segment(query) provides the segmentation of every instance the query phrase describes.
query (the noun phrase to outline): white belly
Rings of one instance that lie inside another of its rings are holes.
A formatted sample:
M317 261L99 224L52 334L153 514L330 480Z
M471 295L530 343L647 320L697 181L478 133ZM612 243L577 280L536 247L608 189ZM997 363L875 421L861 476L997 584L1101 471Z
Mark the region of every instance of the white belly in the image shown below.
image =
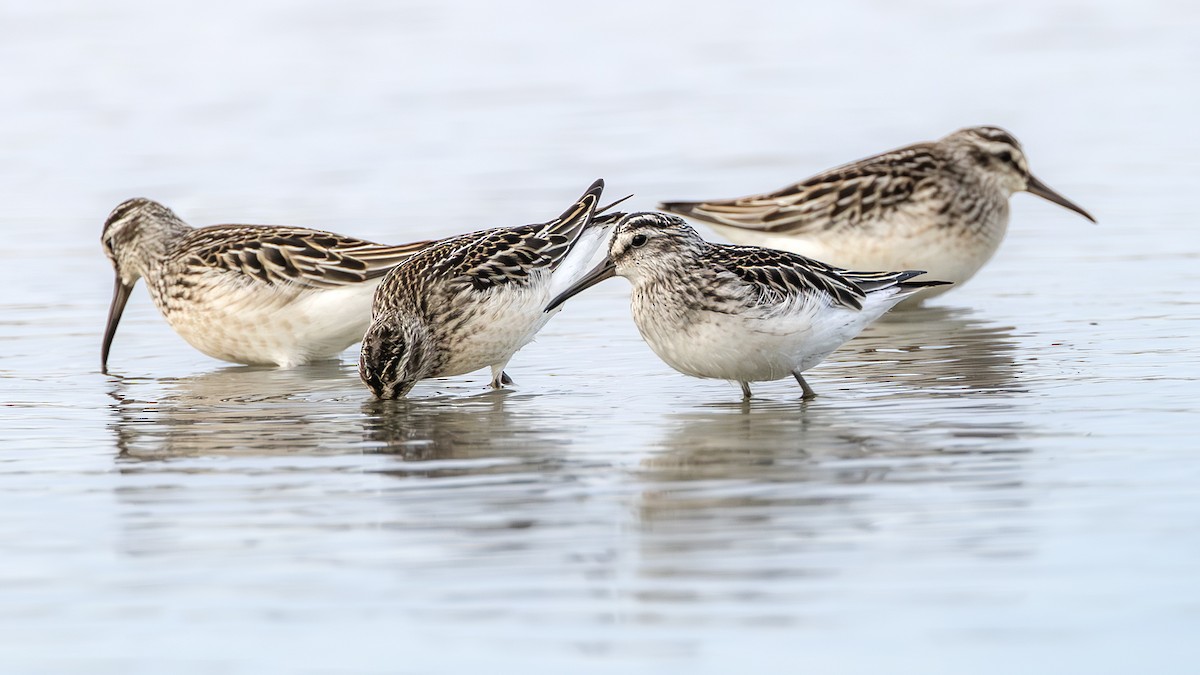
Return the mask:
M445 336L452 344L445 345L449 353L448 359L433 377L445 377L466 374L485 367L503 368L515 353L534 339L537 333L557 311L548 313L543 310L550 299L547 283L535 283L531 287L501 286L491 289L486 295L475 298L476 302L469 310L470 318L452 335Z
M292 367L313 361L333 357L361 339L370 323L372 295L379 279L351 286L325 290L308 290L297 293L295 289L277 289L258 284L243 286L239 288L221 287L221 292L197 294L198 299L185 303L179 303L163 313L172 327L195 348L214 358L242 364Z
M750 382L775 380L792 376L815 366L895 304L894 293L878 293L870 295L861 311L826 305L809 304L779 316L759 319L716 312L682 314L663 309L659 304L661 300L635 291L633 297L634 319L644 339L662 360L680 372L697 377Z
M794 252L849 270L860 271L888 271L923 270L927 272L926 278L952 282L955 286L936 286L919 293L904 304L911 305L943 293L967 281L993 256L1004 236L1007 224L1007 214L973 236L954 236L955 230L908 222L894 222L881 232L859 234L847 229L805 236L792 236L706 223L719 234L738 244L761 246Z

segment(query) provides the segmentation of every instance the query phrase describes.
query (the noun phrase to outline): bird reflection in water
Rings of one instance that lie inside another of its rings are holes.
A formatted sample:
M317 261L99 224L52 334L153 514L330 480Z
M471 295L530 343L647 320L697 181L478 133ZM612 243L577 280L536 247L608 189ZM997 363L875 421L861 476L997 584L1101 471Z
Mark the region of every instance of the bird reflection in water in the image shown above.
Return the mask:
M504 459L522 464L558 464L562 449L570 444L569 432L561 425L542 418L526 406L509 406L509 398L532 396L509 390L490 390L471 396L454 395L452 400L432 398L390 400L368 400L361 405L364 430L364 443L369 452L395 455L409 461ZM469 472L478 474L482 468L475 467Z
M360 451L361 422L346 399L361 397L354 367L336 362L323 362L286 370L233 366L185 378L126 378L110 376L113 419L109 426L114 436L119 458L126 460L153 460L206 456L314 454L342 454Z
M641 462L637 475L643 485L638 502L644 577L703 578L719 573L723 578L820 577L838 574L834 561L857 548L871 548L875 537L886 539L892 523L948 522L951 532L945 546L975 555L1027 555L1022 531L1026 533L1028 453L1019 407L992 400L977 405L936 409L856 408L789 401L713 406L670 415L656 452Z
M432 467L428 470L462 474L541 469L560 464L561 450L570 444L570 428L525 407L520 413L509 410L508 397L531 396L509 391L486 391L474 396L432 397L402 401L377 401L367 398L352 364L324 363L283 370L235 366L188 378L112 378L113 420L109 426L121 461L139 461L218 456L303 456L373 454L393 455L404 463L437 460L479 460L454 469ZM426 469L407 467L395 470L408 476ZM189 471L205 471L204 467L187 467Z
M1012 327L999 326L975 317L973 309L933 306L889 314L834 354L817 372L823 377L852 379L871 386L887 387L893 395L918 397L988 393L1001 394L1021 392L1018 367L1015 362L1017 344ZM895 392L896 385L907 391Z

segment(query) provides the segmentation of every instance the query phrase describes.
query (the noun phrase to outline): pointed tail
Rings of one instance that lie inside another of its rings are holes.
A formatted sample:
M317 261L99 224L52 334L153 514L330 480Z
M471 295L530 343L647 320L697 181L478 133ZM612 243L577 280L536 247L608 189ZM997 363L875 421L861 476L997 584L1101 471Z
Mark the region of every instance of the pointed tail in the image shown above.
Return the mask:
M909 295L925 288L951 284L952 282L936 280L922 280L910 281L910 279L925 274L924 270L908 270L900 272L854 272L850 271L842 272L843 276L852 281L868 294L898 287L900 294Z
M539 232L539 236L549 239L561 238L572 243L591 222L595 213L605 185L603 179L596 179L581 197L557 218L545 224Z
M686 217L699 217L694 215L701 202L661 202L656 209Z

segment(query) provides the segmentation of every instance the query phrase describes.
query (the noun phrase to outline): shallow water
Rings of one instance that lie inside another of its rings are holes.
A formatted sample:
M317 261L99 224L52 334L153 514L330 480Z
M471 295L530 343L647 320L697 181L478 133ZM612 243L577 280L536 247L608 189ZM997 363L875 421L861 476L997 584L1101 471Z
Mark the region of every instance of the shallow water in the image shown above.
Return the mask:
M0 138L6 248L0 252L0 672L571 672L1192 672L1200 623L1200 460L1196 456L1200 257L1195 211L1200 13L1190 4L921 4L904 9L864 1L826 6L744 3L725 9L619 2L584 9L555 3L88 3L66 0L0 9ZM352 349L339 362L283 371L226 366L189 349L137 290L114 345L111 377L98 374L99 343L112 275L97 243L103 217L120 199L139 194L165 201L192 222L290 222L398 242L554 215L597 175L641 209L660 199L729 196L773 188L843 161L975 123L999 123L1023 139L1036 174L1098 217L1098 227L1028 195L1015 196L1009 239L975 280L921 310L897 315L869 330L808 376L821 397L805 405L789 381L756 386L757 400L743 405L736 385L687 379L657 361L629 322L625 282L609 281L575 301L510 366L516 389L487 392L485 374L420 384L409 401L373 403L355 375Z

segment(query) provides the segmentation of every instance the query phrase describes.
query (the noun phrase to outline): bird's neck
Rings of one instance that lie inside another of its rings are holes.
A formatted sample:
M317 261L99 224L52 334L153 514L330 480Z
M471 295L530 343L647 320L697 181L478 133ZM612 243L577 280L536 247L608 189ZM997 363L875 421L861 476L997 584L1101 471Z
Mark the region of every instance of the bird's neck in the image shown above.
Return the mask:
M152 277L163 260L169 256L177 247L182 239L194 229L182 221L176 220L164 220L155 223L153 228L142 232L126 245L128 265L142 276Z

